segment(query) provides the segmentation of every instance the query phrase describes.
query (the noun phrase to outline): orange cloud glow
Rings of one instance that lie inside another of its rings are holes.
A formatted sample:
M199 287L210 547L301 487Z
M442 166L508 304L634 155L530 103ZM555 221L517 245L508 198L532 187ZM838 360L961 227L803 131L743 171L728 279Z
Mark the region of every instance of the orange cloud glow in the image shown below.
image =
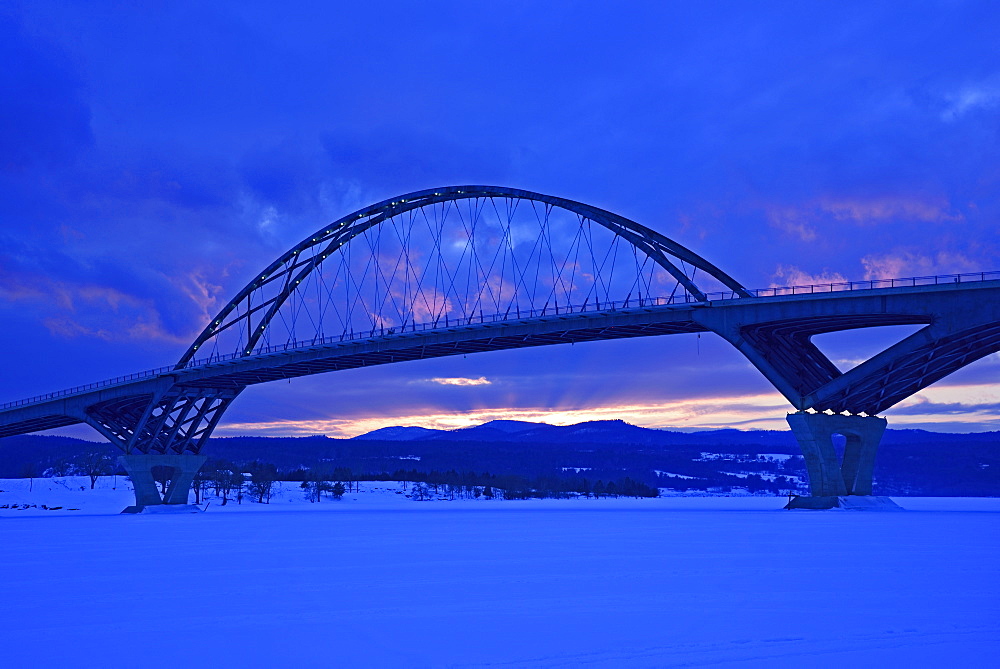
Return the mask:
M788 430L785 416L794 410L777 392L742 396L716 397L644 404L630 403L601 406L561 408L533 407L494 407L457 411L433 410L420 413L398 413L304 420L278 420L262 422L224 423L215 431L218 436L254 435L263 436L304 436L320 434L340 438L349 438L388 426L411 426L449 430L475 426L498 419L568 425L587 421L620 419L632 424L652 428L675 429L722 429L726 428ZM965 418L985 429L1000 429L1000 418L987 407L1000 404L1000 384L972 384L967 385L937 385L929 387L898 405L905 412L895 415L891 409L887 412L892 428L923 427L952 419L935 410L936 406L968 406ZM1000 353L988 358L985 364L1000 365Z
M869 255L862 258L861 262L865 269L865 280L894 278L980 271L981 265L960 254L943 252L931 255L926 255L909 252L900 252L880 255Z
M656 428L720 428L734 426L767 429L783 429L787 404L777 393L744 397L700 399L666 403L634 404L556 409L523 407L501 407L477 409L467 411L369 416L312 420L284 420L256 423L225 423L217 430L218 434L227 436L257 434L298 436L320 434L336 437L352 437L383 427L399 425L416 426L434 429L455 429L474 426L492 420L503 419L566 425L587 421L621 419L633 424Z
M850 222L860 225L868 225L891 221L907 223L952 222L963 220L963 216L951 209L948 201L942 198L896 196L888 195L875 197L822 197L793 205L766 204L763 208L770 226L807 242L815 241L819 236L815 223L824 219Z
M775 271L774 280L769 287L799 286L847 282L848 279L841 274L827 270L818 274L808 273L795 266L785 265L779 265Z
M465 386L470 386L491 385L491 381L484 377L472 378L457 377L453 378L438 377L429 379L430 382L442 385Z

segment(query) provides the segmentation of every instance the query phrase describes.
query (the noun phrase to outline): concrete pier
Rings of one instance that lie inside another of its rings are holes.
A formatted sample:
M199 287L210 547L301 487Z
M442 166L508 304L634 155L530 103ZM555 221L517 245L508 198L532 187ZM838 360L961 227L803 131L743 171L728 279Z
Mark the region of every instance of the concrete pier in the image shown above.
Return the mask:
M787 416L787 421L801 448L807 467L810 485L810 497L794 498L787 508L831 508L835 506L845 506L836 500L848 496L871 496L874 464L878 446L887 425L886 419L878 417L851 416L816 413L798 412ZM846 441L842 460L838 458L833 442L833 435L842 435Z
M136 504L125 509L122 513L135 513L142 512L144 508L159 505L187 505L191 485L194 477L206 460L207 456L188 454L179 455L143 454L119 455L119 461L125 469L132 481L135 489ZM153 476L153 467L162 466L172 468L171 482L162 497Z

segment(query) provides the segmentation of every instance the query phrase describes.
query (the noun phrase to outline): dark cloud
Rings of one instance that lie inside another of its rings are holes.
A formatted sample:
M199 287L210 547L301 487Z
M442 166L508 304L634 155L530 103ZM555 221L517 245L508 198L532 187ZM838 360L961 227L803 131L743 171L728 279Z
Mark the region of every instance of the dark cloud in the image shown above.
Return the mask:
M932 415L949 416L971 414L985 414L989 416L1000 416L1000 403L962 403L958 402L948 403L934 402L927 400L921 400L911 404L895 407L887 411L888 416L923 416Z
M0 144L0 171L19 173L35 168L56 166L75 161L84 150L92 146L94 139L90 126L91 111L86 101L85 84L77 70L58 46L33 37L25 29L13 11L0 12L0 59L5 65L0 71Z
M331 133L323 137L323 146L330 163L330 173L345 181L363 184L376 184L385 197L436 186L460 183L506 183L510 181L515 151L497 138L462 132L461 128L449 131L442 129L436 132L380 128L361 132Z

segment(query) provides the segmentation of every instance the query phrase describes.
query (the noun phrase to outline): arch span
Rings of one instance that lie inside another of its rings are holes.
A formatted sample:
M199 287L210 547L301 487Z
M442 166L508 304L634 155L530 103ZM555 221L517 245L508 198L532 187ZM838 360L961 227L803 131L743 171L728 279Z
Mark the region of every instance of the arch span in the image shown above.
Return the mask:
M327 339L330 334L403 329L420 323L456 321L475 315L529 312L551 306L624 301L634 298L685 295L696 301L704 300L707 292L696 281L720 287L739 297L752 296L739 282L696 253L661 234L624 217L587 204L529 191L493 186L454 186L419 191L392 198L353 212L316 231L263 269L214 317L176 364L178 370L216 356L249 356L276 343Z

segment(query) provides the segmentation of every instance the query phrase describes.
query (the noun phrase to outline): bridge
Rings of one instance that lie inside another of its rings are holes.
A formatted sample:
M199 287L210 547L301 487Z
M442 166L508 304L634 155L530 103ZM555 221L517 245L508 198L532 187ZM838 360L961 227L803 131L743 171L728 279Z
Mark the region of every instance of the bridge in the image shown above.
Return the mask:
M877 414L973 361L1000 350L1000 272L881 280L750 290L704 258L654 230L610 212L578 202L527 191L489 186L460 186L419 191L374 204L322 227L259 272L206 326L175 365L0 405L0 437L87 423L119 447L136 489L136 511L153 504L185 504L192 477L204 460L200 451L230 404L250 385L331 371L452 355L566 343L711 331L732 343L797 410L787 418L807 461L811 494L801 506L833 505L844 495L871 496L874 455L887 422ZM891 325L920 325L921 329L847 372L841 372L810 340L822 333ZM171 488L161 496L150 472L158 465L174 469ZM843 457L836 455L832 435L847 437Z

